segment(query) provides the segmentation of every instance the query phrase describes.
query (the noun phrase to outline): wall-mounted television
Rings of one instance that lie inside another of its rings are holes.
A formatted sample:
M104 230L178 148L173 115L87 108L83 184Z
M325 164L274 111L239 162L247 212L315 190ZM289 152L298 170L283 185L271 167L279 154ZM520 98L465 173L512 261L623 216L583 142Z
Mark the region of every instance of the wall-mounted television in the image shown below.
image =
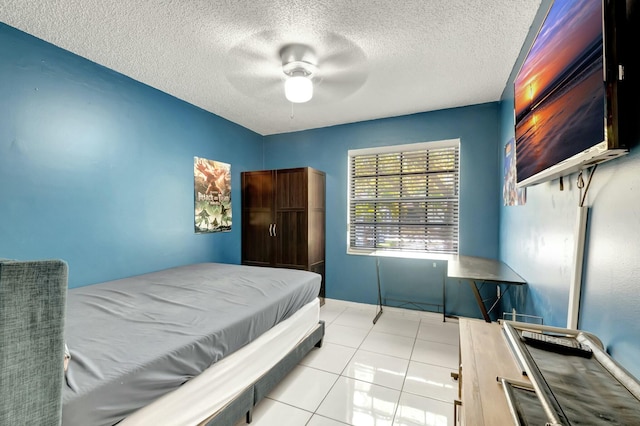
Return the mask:
M626 142L620 124L621 88L624 83L624 65L620 62L622 57L623 30L626 20L625 0L554 0L515 79L514 95L517 183L519 187L529 186L560 177L628 153Z

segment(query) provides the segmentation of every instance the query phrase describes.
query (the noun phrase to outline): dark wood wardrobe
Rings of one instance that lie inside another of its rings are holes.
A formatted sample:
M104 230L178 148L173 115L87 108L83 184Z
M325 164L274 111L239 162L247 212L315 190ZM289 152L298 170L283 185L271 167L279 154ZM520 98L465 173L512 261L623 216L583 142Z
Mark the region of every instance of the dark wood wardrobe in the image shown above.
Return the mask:
M279 267L308 270L322 275L322 283L319 296L322 304L325 296L325 173L309 167L299 168L242 172L242 263L246 265Z

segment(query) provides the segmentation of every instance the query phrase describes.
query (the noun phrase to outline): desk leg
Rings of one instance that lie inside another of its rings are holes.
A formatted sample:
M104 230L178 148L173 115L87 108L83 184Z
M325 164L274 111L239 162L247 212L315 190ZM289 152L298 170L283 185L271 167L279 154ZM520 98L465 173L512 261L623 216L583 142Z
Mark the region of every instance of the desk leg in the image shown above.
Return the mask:
M376 258L376 268L377 276L378 296L378 300L379 310L373 320L373 324L377 324L376 323L381 315L382 315L383 311L381 292L380 276L379 269L379 260L380 259Z
M502 299L505 294L511 287L512 286L507 286L506 290L503 291L500 291L500 295L499 296L490 308L489 307L488 313L492 312L493 310L498 304ZM501 284L497 283L496 284L500 290L500 285Z
M446 276L444 272L443 271L442 284L442 300L443 318L443 322L446 322Z
M490 317L484 304L475 280L469 280L469 284L473 292L476 299L476 301L481 311L483 317L486 322L490 323L491 321Z

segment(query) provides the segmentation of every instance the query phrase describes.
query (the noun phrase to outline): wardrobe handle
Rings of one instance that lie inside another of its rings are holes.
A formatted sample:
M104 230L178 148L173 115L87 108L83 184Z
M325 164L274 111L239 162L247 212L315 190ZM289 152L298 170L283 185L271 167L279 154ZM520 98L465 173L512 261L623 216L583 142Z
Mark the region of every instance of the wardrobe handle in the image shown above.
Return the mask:
M273 224L269 224L269 235L272 236L273 236L273 232L272 230Z
M277 234L276 230L277 224L274 223L273 226L273 235L274 237L278 235Z

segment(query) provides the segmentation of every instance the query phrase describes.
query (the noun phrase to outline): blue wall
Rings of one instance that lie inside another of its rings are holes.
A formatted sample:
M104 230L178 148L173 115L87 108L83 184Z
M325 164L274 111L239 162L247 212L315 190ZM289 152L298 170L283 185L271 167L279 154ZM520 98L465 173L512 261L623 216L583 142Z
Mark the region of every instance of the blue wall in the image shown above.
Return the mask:
M590 207L583 275L583 285L578 328L592 332L601 338L608 352L636 377L640 377L640 281L640 199L640 152L638 136L629 141L634 146L628 156L599 165L594 175L585 205ZM558 179L528 188L526 206L502 207L500 211L500 258L519 272L528 282L528 293L513 303L519 312L544 317L544 324L565 327L574 243L574 230L577 213L579 190L576 186L577 173L564 178L565 190L560 192ZM501 116L501 144L513 137L513 90L507 90L503 100ZM640 114L636 105L630 118L638 123ZM533 36L531 33L520 57L520 62ZM541 10L548 6L550 0L544 0ZM632 93L638 94L637 83ZM507 87L512 88L513 76Z
M579 194L574 175L566 179L564 192L554 180L528 189L526 206L501 207L501 149L513 135L512 91L506 91L502 104L488 104L265 137L0 23L0 257L24 259L61 258L70 263L70 287L74 287L199 261L240 262L240 171L310 165L327 173L327 297L369 303L376 303L375 258L346 254L347 149L457 138L461 139L460 254L500 258L529 281L525 291L510 299L519 312L542 316L549 325L565 326L575 220ZM586 200L590 210L579 326L601 337L609 352L634 375L640 376L640 291L640 195L640 148L634 147L628 156L599 166ZM200 156L231 163L235 222L230 233L197 235L193 231L193 156ZM428 302L439 300L444 263L405 259L381 258L382 289L387 296ZM456 282L447 282L447 312L476 317L479 313L467 287ZM551 0L543 0L543 11Z
M10 27L0 23L0 257L21 259L62 258L70 264L70 287L79 286L199 261L240 262L240 171L262 168L262 137L244 128ZM232 164L233 230L228 233L195 235L193 221L193 156L209 158Z
M460 254L497 258L498 254L499 201L501 194L498 149L499 131L499 107L496 103L342 125L306 131L269 136L265 138L265 169L310 166L325 172L327 185L326 294L330 298L366 303L377 303L375 259L367 256L347 255L347 162L348 150L361 148L460 138L461 144L460 235ZM440 262L428 262L417 260L381 258L381 279L384 293L390 297L430 302L441 300L444 265ZM479 317L479 310L466 283L462 289L458 282L449 282L447 286L447 313Z

